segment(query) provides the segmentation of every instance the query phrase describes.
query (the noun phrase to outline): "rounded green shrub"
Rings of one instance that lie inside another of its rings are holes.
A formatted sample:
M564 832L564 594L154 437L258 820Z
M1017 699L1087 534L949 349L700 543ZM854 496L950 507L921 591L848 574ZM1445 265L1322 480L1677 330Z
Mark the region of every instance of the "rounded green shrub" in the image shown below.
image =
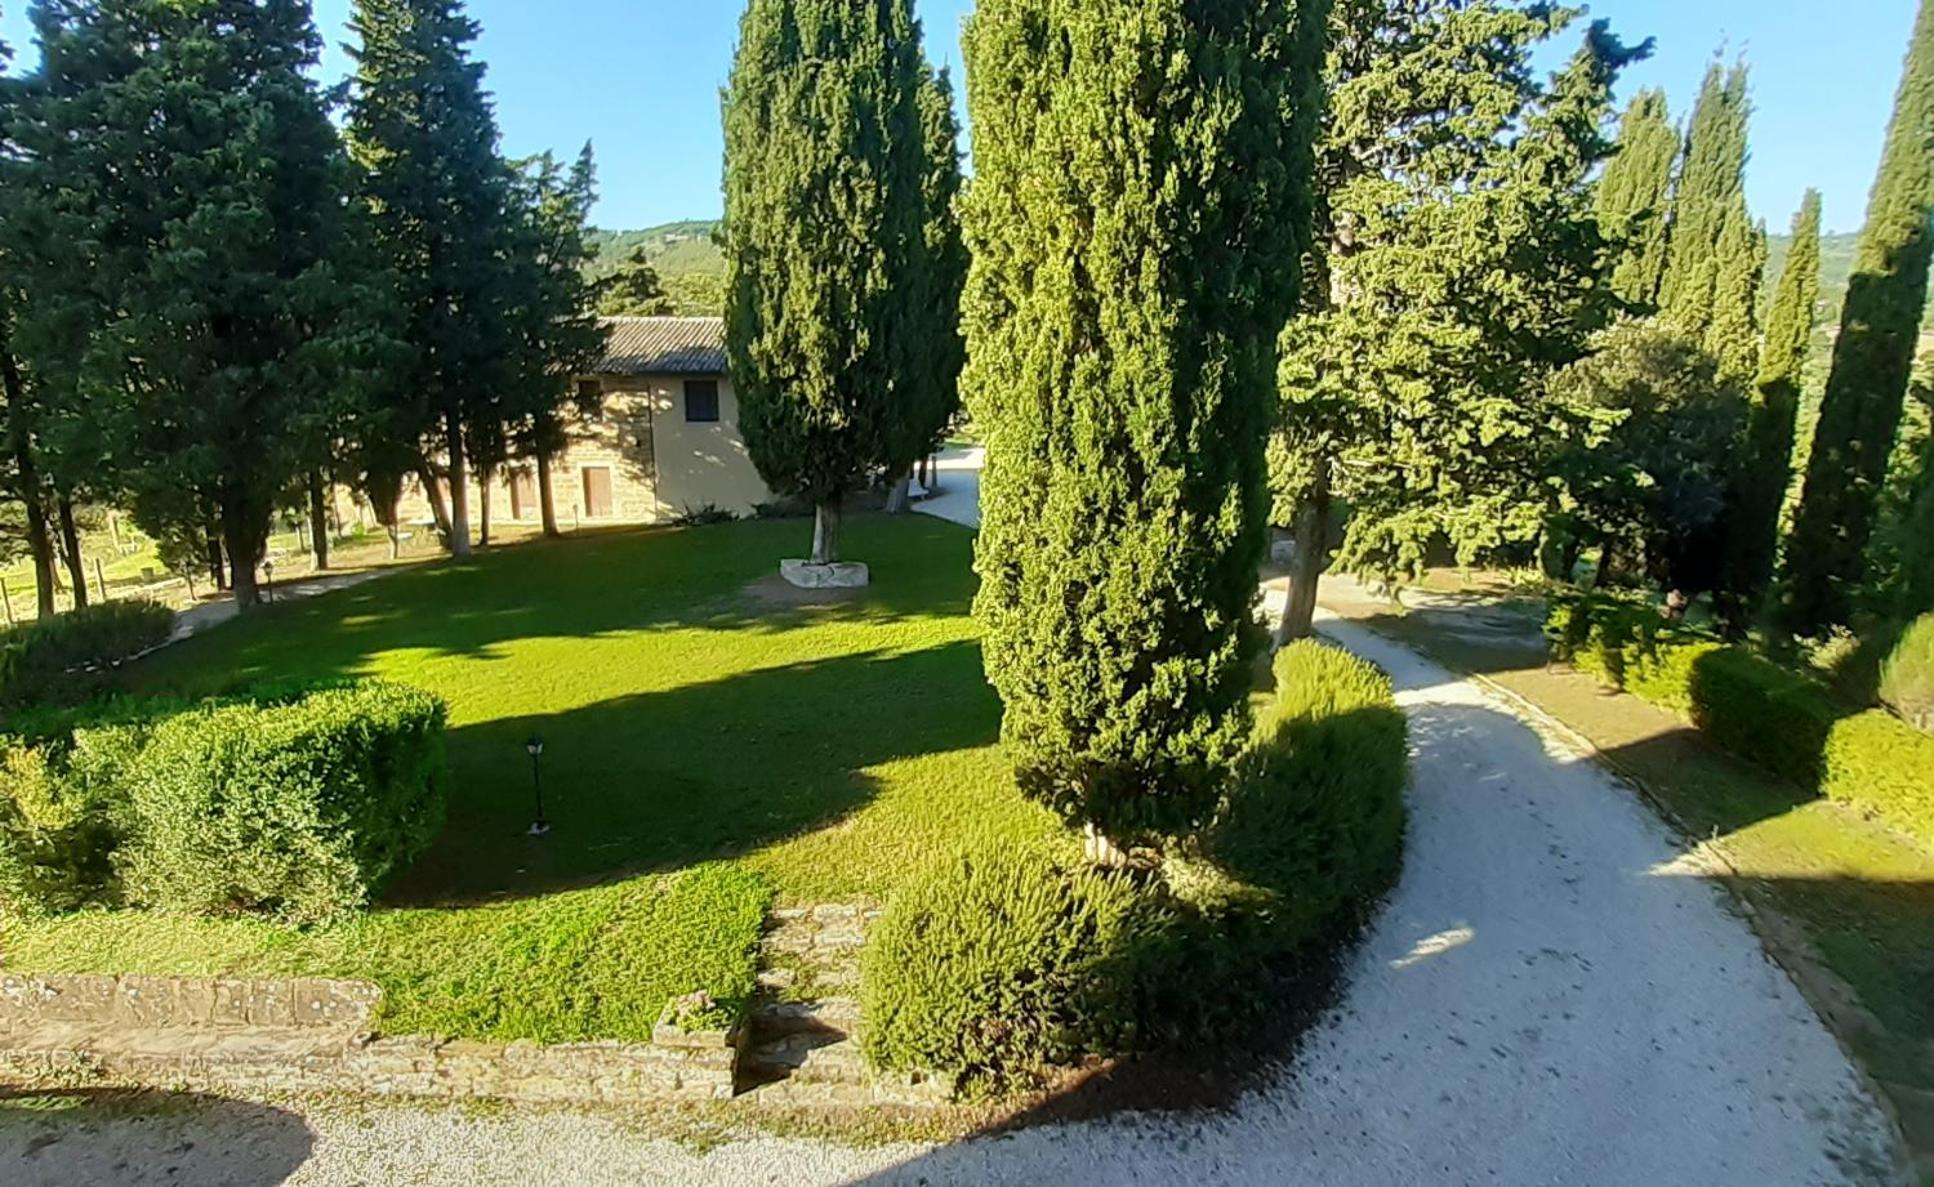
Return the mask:
M1900 717L1923 731L1934 732L1934 612L1918 618L1904 634L1881 668L1880 699Z
M1133 1042L1134 952L1159 925L1159 902L1127 875L1067 869L1042 852L984 846L940 863L904 887L889 904L862 957L863 1052L876 1068L957 1072L964 1086L996 1089L1027 1081L1041 1069L1092 1052L1119 1050Z
M137 599L99 603L53 617L0 631L0 707L15 709L40 703L75 704L98 694L110 686L114 667L166 642L174 632L175 612L154 601Z

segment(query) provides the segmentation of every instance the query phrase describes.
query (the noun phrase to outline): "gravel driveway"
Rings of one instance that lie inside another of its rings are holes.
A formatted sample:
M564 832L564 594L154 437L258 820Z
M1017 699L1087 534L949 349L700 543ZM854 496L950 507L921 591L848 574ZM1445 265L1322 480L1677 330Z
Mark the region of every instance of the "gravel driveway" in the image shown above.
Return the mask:
M858 1150L792 1141L744 1140L697 1152L646 1138L604 1119L382 1107L301 1117L279 1109L233 1105L144 1120L0 1119L0 1183L190 1183L743 1184L766 1183L1341 1184L1791 1185L1894 1182L1891 1130L1831 1036L1715 889L1678 860L1679 849L1629 791L1516 720L1474 686L1359 628L1332 621L1324 629L1393 673L1413 724L1416 765L1412 838L1403 882L1355 961L1345 1001L1311 1036L1294 1066L1225 1115L1183 1120L1125 1120L1041 1129L941 1148L893 1147Z

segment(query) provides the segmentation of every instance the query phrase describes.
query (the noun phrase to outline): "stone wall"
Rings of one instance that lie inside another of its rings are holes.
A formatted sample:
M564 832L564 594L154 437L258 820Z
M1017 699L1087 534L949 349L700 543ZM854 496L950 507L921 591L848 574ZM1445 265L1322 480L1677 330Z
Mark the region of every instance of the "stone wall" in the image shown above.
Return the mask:
M369 1033L380 990L354 982L62 976L0 978L0 1080L85 1079L177 1090L247 1094L341 1092L380 1096L634 1103L727 1099L734 1096L744 1031L686 1033L662 1023L649 1043L506 1044L418 1037L376 1038Z

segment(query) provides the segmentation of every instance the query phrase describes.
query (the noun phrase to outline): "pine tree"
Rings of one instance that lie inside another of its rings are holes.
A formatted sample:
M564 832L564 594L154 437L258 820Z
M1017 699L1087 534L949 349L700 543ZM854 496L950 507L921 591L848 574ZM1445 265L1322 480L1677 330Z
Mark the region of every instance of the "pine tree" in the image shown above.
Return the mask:
M17 547L8 547L9 556L22 553L30 559L35 578L37 617L48 618L56 613L53 542L40 472L38 434L39 406L16 347L15 320L24 298L19 286L20 269L10 253L17 247L6 223L14 217L10 205L0 205L0 306L0 490L19 505ZM20 180L16 166L18 155L10 131L24 95L19 79L0 77L0 203L12 195ZM0 40L0 67L11 64L11 48Z
M1792 245L1782 271L1769 314L1737 489L1737 512L1732 522L1733 573L1727 585L1742 598L1741 617L1749 616L1763 597L1774 572L1782 507L1791 479L1791 462L1803 376L1812 338L1820 284L1820 244L1821 200L1817 190L1808 190L1793 224Z
M597 305L599 313L608 316L658 316L671 314L674 310L673 301L666 293L662 279L650 259L647 249L641 245L632 250L609 275L600 282Z
M459 556L470 552L466 432L474 425L481 429L479 445L488 448L494 415L489 406L513 367L501 299L509 282L506 246L515 236L511 171L498 153L498 128L483 84L484 68L468 52L479 31L458 0L356 0L351 26L360 43L350 49L357 66L350 105L349 139L363 176L363 194L372 214L375 246L391 273L402 315L401 335L413 348L410 360L395 373L387 424L399 436L390 459L415 451L415 467L433 501L442 510L433 459L439 446L448 466L447 528L451 550Z
M310 71L322 45L304 0L239 5L218 0L104 0L89 4L48 3L35 11L43 58L41 80L22 120L24 232L35 245L21 336L64 419L83 425L99 467L131 495L144 526L168 527L183 506L215 514L238 605L252 607L272 512L309 453L361 331L336 265L349 245L343 210L348 171ZM63 535L73 538L71 501L60 504ZM184 165L219 160L220 170Z
M1006 704L1003 731L1025 792L1089 827L1094 858L1117 857L1119 842L1188 829L1202 817L1247 736L1251 662L1262 644L1250 614L1267 510L1263 449L1272 404L1274 341L1294 305L1307 229L1324 0L1207 5L1175 0L982 0L966 32L976 169L963 214L973 260L963 312L970 357L962 388L988 444L978 556L987 674Z
M910 0L749 0L725 101L725 250L728 264L727 343L747 452L771 489L801 496L816 507L813 563L836 561L842 501L891 454L895 406L918 383L908 366L914 354L900 337L907 299L924 300L924 143L921 125L922 53Z
M1789 556L1785 623L1794 634L1813 634L1851 619L1856 594L1866 575L1866 551L1875 526L1879 488L1884 481L1912 369L1934 252L1928 221L1934 216L1934 4L1923 1L1918 15L1835 346Z
M1727 71L1715 62L1709 69L1687 130L1682 163L1674 188L1666 270L1660 283L1660 307L1693 335L1704 338L1716 318L1715 297L1722 263L1720 253L1729 218L1744 217L1743 174L1746 159L1749 106L1746 69L1738 65Z
M1597 189L1597 209L1608 238L1623 240L1625 247L1612 274L1611 285L1620 298L1633 306L1650 307L1657 303L1666 262L1672 174L1680 149L1679 135L1671 122L1666 94L1660 89L1639 91L1622 116L1615 155L1607 164Z

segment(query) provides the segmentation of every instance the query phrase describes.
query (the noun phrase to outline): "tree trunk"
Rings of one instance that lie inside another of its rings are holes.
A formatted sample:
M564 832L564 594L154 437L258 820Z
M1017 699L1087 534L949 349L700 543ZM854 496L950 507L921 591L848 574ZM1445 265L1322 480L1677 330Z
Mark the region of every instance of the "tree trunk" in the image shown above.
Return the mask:
M53 617L59 611L56 603L54 547L25 417L25 383L9 344L0 341L0 374L3 378L7 407L11 414L8 424L11 451L16 468L17 492L26 514L28 544L35 575L37 616L42 619Z
M330 529L325 505L323 476L320 471L313 471L308 478L312 542L317 572L327 571L329 567Z
M1311 637L1321 577L1329 565L1329 533L1332 505L1327 462L1319 462L1316 468L1316 481L1309 498L1299 510L1295 530L1296 550L1286 608L1275 637L1275 647L1279 650L1292 642Z
M219 525L211 524L207 530L207 560L212 581L216 592L223 592L230 588L226 562L225 550L222 543Z
M263 532L253 521L254 517L246 508L226 503L222 509L223 542L230 561L232 591L238 610L247 611L260 605L260 590L256 575L262 552Z
M542 531L544 537L554 539L561 537L556 517L552 481L550 457L547 452L540 450L536 454L536 469L541 511Z
M76 609L86 607L89 603L84 564L74 517L74 508L71 498L63 496L58 501L59 525L64 562L67 569Z
M912 477L910 472L899 476L890 486L885 506L885 513L895 515L904 513L909 505L909 494Z
M1099 868L1112 869L1124 869L1130 864L1130 855L1116 841L1105 834L1093 822L1084 825L1084 855L1089 864Z
M449 511L443 497L443 491L432 467L426 462L420 467L418 477L425 490L427 499L430 504L437 531L446 543L451 537L451 527ZM396 516L396 512L392 510L392 521Z
M838 503L833 501L823 501L815 504L815 521L812 553L810 563L818 565L829 565L837 562L839 554L839 537L841 522L841 513Z
M448 453L450 512L450 529L449 542L451 554L459 558L471 555L470 524L467 485L467 461L465 456L460 422L455 413L446 415L446 436Z
M480 488L479 511L480 534L479 545L486 548L491 545L492 494L491 489L494 473L494 467L480 466L478 471Z

